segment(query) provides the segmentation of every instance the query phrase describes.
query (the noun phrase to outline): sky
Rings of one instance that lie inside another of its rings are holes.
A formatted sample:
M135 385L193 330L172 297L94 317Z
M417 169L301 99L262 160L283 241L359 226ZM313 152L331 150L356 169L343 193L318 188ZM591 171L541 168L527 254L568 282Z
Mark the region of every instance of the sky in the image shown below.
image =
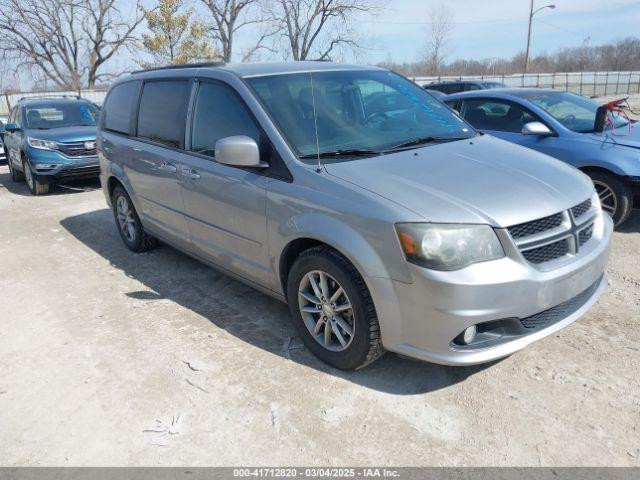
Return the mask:
M482 59L496 57L510 57L525 50L530 0L451 0L444 2L440 0L388 0L375 18L361 18L355 23L369 48L363 53L369 63L384 61L389 57L399 62L417 60L424 51L430 11L433 7L445 3L454 14L454 23L449 47L451 52L448 59ZM546 52L551 53L562 47L579 46L588 38L591 45L596 45L628 36L640 34L640 1L626 0L535 0L535 8L555 3L556 9L544 9L535 15L532 33L532 54Z
M362 14L353 22L354 33L361 47L356 56L347 55L339 60L368 64L374 64L391 59L398 63L419 61L425 54L430 10L444 3L453 13L453 28L448 46L448 60L467 59L509 58L525 50L530 0L370 0L378 2L379 8L374 16ZM554 52L563 47L579 46L586 41L591 45L597 45L633 35L640 36L640 0L535 0L536 8L553 3L556 9L544 9L535 16L532 38L532 55ZM242 50L250 48L252 40L259 34L257 26L248 26L235 34L235 60L239 60ZM135 67L139 53L131 54L123 51L119 57L113 59L107 67L108 72L121 72ZM23 88L28 88L26 77L21 78L0 65L0 89L7 85L19 85ZM196 18L205 22L207 18L202 2L195 0L184 0L196 8ZM263 56L260 60L282 60L282 54ZM156 5L156 0L142 0L147 7ZM124 5L134 8L133 0L124 0Z

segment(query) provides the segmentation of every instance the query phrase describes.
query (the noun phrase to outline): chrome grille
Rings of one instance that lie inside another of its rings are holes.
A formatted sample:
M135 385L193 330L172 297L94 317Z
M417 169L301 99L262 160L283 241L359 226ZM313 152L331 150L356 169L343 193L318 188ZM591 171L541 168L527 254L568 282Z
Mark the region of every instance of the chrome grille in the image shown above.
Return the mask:
M578 236L578 242L579 246L582 246L593 237L593 223L586 228L581 231L580 232Z
M558 213L544 218L521 224L513 226L508 229L513 239L522 238L546 231L561 225L562 221L562 214Z
M571 209L573 216L576 219L580 218L583 215L591 208L592 204L592 203L591 199L589 199L585 201L576 206Z
M573 298L567 301L549 309L534 315L520 320L523 327L527 329L535 329L542 328L566 318L578 310L590 299L597 289L601 281L601 276L596 282Z
M96 148L88 149L84 146L86 142L75 142L71 143L58 143L58 149L65 155L69 157L77 157L96 156L97 152ZM93 143L95 146L95 142L90 142Z
M537 266L571 255L577 255L581 247L587 243L593 236L594 231L593 226L596 216L596 212L593 208L591 199L588 199L567 210L543 218L512 226L507 229L511 237L525 259L530 263Z
M567 239L564 239L559 241L540 247L522 252L524 257L531 263L538 264L550 261L561 257L569 253L569 245Z

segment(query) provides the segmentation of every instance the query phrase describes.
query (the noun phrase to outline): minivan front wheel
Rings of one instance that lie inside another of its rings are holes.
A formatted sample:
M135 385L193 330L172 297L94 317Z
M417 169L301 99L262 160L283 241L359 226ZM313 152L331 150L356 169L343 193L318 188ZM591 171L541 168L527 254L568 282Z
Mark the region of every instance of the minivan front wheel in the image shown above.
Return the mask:
M633 192L627 183L622 179L614 175L603 172L591 172L590 175L598 194L603 211L611 216L615 226L622 224L629 216L633 207Z
M131 250L138 253L147 251L158 247L158 240L146 233L143 228L139 217L131 201L129 196L123 188L119 186L114 189L112 197L113 212L116 224L121 238L127 247Z
M354 370L364 367L375 360L384 353L380 336L380 330L374 304L366 285L355 267L344 257L332 249L325 247L316 247L302 253L295 261L288 275L287 294L291 315L296 329L306 346L324 362L334 367L345 370Z

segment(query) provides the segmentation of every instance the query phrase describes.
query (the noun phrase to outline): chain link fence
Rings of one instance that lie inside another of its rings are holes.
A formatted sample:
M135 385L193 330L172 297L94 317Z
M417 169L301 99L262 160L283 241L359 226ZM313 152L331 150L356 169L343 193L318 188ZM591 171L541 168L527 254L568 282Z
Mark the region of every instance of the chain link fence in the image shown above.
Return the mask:
M486 75L476 76L450 76L412 77L414 81L420 85L427 85L433 82L446 81L477 81L500 82L512 87L530 87L549 88L570 91L589 97L604 96L622 96L636 94L640 94L640 70L631 72L588 72L541 74ZM6 94L0 94L0 115L8 115L11 109L21 98L54 95L81 96L101 105L106 95L107 90L80 90L82 91L42 92L30 92Z
M411 78L417 83L424 86L433 82L448 81L476 81L499 82L511 87L525 87L550 88L569 91L590 97L594 96L627 95L640 93L640 70L630 72L587 72L540 74L485 75L477 76L449 76L417 77Z

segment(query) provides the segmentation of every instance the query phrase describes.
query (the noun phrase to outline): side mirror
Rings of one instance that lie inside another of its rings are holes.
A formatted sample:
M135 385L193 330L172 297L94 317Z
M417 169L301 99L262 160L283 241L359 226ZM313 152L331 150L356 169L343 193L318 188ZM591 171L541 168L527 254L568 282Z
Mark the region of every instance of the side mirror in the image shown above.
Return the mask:
M215 143L215 158L219 163L232 166L256 168L268 168L268 163L260 161L260 155L258 145L254 140L247 136L240 135L222 138Z
M12 132L20 131L20 126L19 128L17 124L10 123L6 124L4 130L9 133L14 133Z
M554 134L547 126L540 122L531 122L524 125L521 132L522 135L532 135L544 137L551 136Z

